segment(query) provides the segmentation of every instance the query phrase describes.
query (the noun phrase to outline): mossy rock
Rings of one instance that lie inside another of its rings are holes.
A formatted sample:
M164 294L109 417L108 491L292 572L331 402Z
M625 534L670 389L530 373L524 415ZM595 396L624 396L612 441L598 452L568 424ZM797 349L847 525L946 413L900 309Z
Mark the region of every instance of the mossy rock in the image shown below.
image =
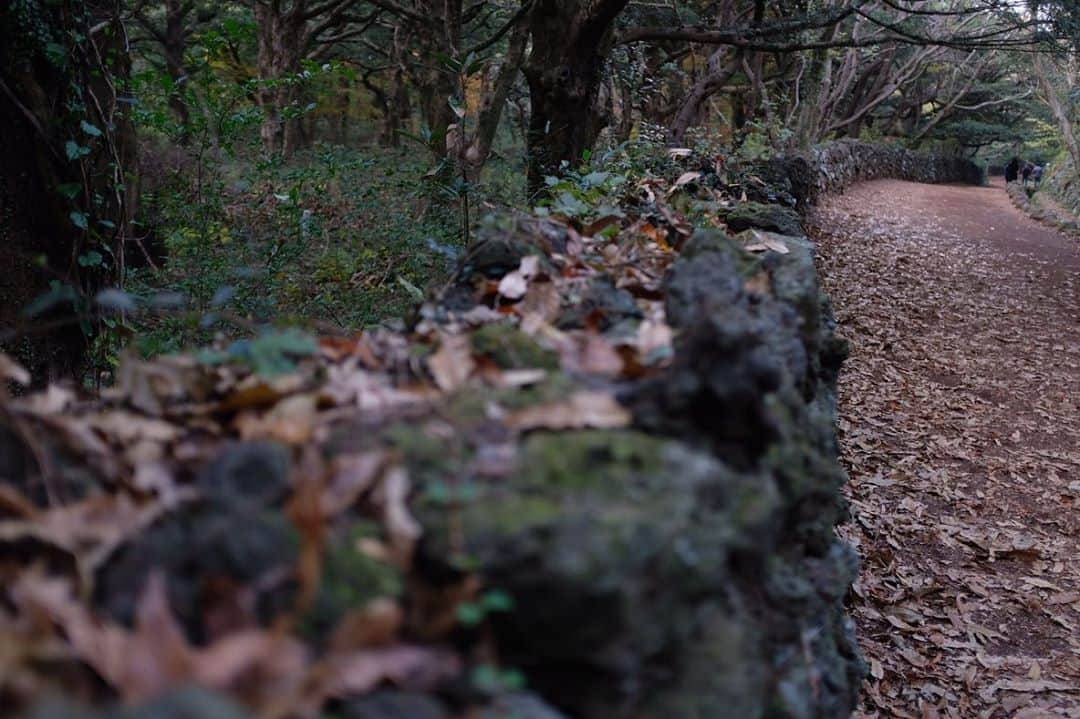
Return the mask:
M268 505L281 501L289 491L289 474L291 470L291 454L288 448L279 443L271 441L251 441L228 445L197 475L197 483L206 496L223 504Z
M538 682L542 695L585 716L604 716L586 708L596 701L610 709L620 700L604 665L617 655L631 663L617 670L626 682L645 681L651 665L686 647L700 628L701 606L724 594L732 555L768 545L762 539L776 512L779 495L766 475L736 473L707 453L680 442L633 431L590 430L529 435L521 449L521 472L511 477L482 485L473 500L459 507L458 518L465 534L467 560L492 585L504 590L514 599L515 609L490 619L504 660ZM423 507L419 518L427 531L421 553L427 561L453 564L448 542L448 518L444 507ZM546 685L553 668L569 662L581 667L580 677L567 683Z
M746 202L738 205L729 211L725 218L725 222L730 230L738 232L751 228L755 228L792 236L801 236L805 234L802 228L801 220L797 212L790 208L779 204L766 204L754 202Z
M559 358L556 352L543 347L530 337L509 323L498 322L485 325L470 335L470 341L474 353L487 356L502 369L543 369L554 370L559 367Z
M618 289L610 276L602 275L590 280L579 297L572 300L569 306L560 316L556 325L561 329L578 329L593 323L600 331L606 331L624 321L641 319L643 315L633 295L624 289Z
M413 480L423 486L459 473L469 457L470 449L463 437L457 434L450 438L441 437L429 432L423 423L401 422L390 426L382 436L384 443L399 452ZM467 426L478 418L473 412L482 412L482 408L469 401L467 408L455 405L460 425ZM470 397L463 394L462 403ZM470 396L475 399L480 396L474 393Z
M535 384L522 387L498 390L494 395L494 399L499 405L508 410L516 410L563 401L578 386L567 375L557 372L551 372L544 380Z
M639 432L623 431L587 430L567 433L537 433L528 437L524 445L522 486L554 490L583 491L596 491L615 495L626 489L625 484L636 476L655 477L662 466L665 440Z
M122 623L129 624L133 621L137 600L152 572L164 572L170 606L195 640L203 638L203 609L199 596L208 582L222 578L244 585L252 583L271 572L294 564L299 551L299 533L280 507L264 506L250 497L228 493L202 501L199 505L182 505L175 513L167 515L118 550L97 573L94 602L96 607ZM258 593L256 600L257 617L266 625L292 605L294 587L277 586ZM260 462L251 467L265 467Z
M376 526L358 522L340 537L332 539L324 557L323 572L318 592L312 605L301 620L300 631L309 637L322 638L337 625L341 618L348 610L361 608L373 600L386 597L393 598L401 596L405 581L397 568L373 558L359 550L357 543L362 536L376 536L378 532Z
M712 310L737 303L742 295L744 282L761 269L761 260L742 249L733 239L718 231L698 231L687 243L670 271L666 289L665 308L668 322L675 328L683 328L692 325Z

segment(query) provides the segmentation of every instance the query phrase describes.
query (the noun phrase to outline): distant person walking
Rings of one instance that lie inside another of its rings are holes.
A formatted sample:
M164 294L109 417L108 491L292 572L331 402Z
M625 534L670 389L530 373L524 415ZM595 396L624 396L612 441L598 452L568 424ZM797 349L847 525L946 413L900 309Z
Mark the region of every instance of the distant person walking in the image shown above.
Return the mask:
M1031 179L1036 190L1040 185L1044 170L1044 168L1040 165L1036 165L1032 170L1031 175Z
M1023 168L1021 172L1024 186L1027 186L1032 172L1033 167L1031 163L1025 161L1023 164Z
M1017 181L1020 167L1020 159L1014 156L1006 166L1005 169L1005 177L1006 183L1009 183Z

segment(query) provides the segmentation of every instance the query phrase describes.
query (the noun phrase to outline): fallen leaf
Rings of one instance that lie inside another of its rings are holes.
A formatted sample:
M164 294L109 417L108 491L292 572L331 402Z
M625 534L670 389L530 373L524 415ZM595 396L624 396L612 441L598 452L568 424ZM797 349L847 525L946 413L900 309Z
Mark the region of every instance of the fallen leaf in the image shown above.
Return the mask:
M755 230L751 230L750 233L753 241L744 245L744 249L751 252L756 252L773 251L779 254L787 254L791 251L786 244L782 241L765 233Z
M404 621L403 611L397 602L387 598L378 598L368 602L361 608L348 610L335 628L329 641L330 650L337 653L390 645L396 640Z
M690 172L686 172L679 176L675 182L671 187L666 194L669 196L673 194L679 188L697 180L701 178L701 172L692 171Z
M562 295L554 282L537 281L530 283L522 301L515 308L518 314L524 318L524 322L534 322L538 320L544 323L549 323L557 317L561 309Z
M24 387L29 386L31 379L29 372L7 354L0 351L0 380L11 381Z
M376 450L358 454L340 454L335 456L332 461L327 485L321 495L321 509L326 516L333 516L345 511L354 505L362 495L374 486L388 458L386 451Z
M411 556L416 542L422 534L422 529L409 511L407 505L408 496L411 486L408 474L402 466L395 466L386 472L379 487L379 493L383 510L383 521L388 533L390 544L400 562L404 565Z
M438 350L428 358L427 365L438 387L446 393L455 390L466 382L476 366L472 356L470 342L468 336L461 334L443 334L440 338L440 344Z
M580 353L575 363L579 371L589 374L593 374L610 377L616 377L622 372L623 362L621 357L608 341L598 334L587 332Z
M316 424L318 397L314 394L298 394L285 397L278 401L270 411L261 415L252 410L242 412L234 419L234 425L243 439L248 440L262 438L274 439L289 445L302 445L310 441Z
M527 255L521 259L519 268L503 276L498 285L498 293L509 300L518 300L525 296L528 288L528 281L538 273L540 259L538 255Z
M640 323L635 340L636 347L642 358L648 358L657 351L670 349L673 345L673 331L667 323L659 320L646 319Z
M390 682L403 689L411 691L431 691L460 673L461 667L456 655L448 651L408 645L398 645L379 649L367 650L333 656L326 660L314 670L317 701L318 706L326 699L351 697L368 693L384 682Z

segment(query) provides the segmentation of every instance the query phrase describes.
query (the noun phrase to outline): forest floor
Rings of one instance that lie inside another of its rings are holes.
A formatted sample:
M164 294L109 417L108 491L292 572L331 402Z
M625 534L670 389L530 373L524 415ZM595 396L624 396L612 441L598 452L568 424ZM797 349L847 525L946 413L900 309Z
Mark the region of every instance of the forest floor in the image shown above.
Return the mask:
M1080 243L1031 220L1014 208L1003 190L876 180L825 202L812 217L824 283L833 301L842 334L852 343L852 353L840 377L841 450L850 475L848 492L853 520L839 531L860 553L863 567L852 596L852 610L869 672L858 717L975 718L1080 717Z

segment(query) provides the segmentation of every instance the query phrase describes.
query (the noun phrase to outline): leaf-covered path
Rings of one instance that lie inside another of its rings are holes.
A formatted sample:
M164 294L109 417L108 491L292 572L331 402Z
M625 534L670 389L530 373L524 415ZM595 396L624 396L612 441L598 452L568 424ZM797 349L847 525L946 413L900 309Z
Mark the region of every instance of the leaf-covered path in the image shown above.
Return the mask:
M1080 283L1080 244L1032 221L1013 209L1002 189L923 185L877 180L826 202L814 214L823 280L834 302L841 332L853 346L841 378L841 449L851 477L848 493L854 520L840 530L862 557L862 571L852 598L852 609L870 672L859 717L990 718L1080 717Z

